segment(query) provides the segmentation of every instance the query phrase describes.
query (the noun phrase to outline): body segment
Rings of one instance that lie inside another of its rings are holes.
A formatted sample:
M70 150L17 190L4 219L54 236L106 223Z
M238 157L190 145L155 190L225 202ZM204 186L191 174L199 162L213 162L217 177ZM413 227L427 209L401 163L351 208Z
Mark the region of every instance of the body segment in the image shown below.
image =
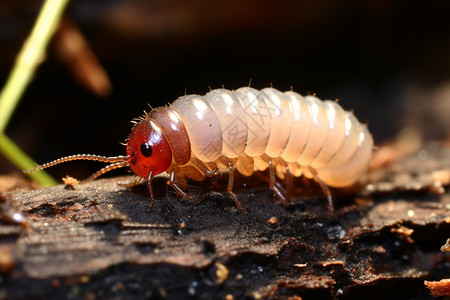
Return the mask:
M260 168L269 167L268 163L271 159L275 167L291 165L295 169L304 168L313 169L326 185L338 187L348 186L356 182L368 166L373 146L373 140L365 125L360 124L352 113L345 112L340 105L333 101L323 101L313 95L304 97L292 91L284 93L272 88L267 88L260 91L247 87L234 91L223 89L213 90L201 98L214 109L207 111L206 119L211 120L218 119L218 124L223 128L215 130L218 136L212 139L201 130L193 127L188 133L192 148L209 149L206 142L215 141L218 145L220 140L223 143L215 147L223 151L213 159L204 160L209 162L224 158L237 158L245 165L259 164ZM184 96L178 99L171 107L184 121L200 112L204 113L203 107L196 111L193 107L186 108L178 103L185 102ZM195 150L194 155L201 159L207 155ZM229 141L234 132L234 144ZM243 175L249 175L252 171L246 170Z

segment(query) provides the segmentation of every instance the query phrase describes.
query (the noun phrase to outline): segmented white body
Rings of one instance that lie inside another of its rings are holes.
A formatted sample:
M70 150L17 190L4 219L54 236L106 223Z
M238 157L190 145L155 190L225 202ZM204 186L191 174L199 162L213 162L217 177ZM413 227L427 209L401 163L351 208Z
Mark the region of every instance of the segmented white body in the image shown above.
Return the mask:
M273 88L265 88L260 91L249 87L244 87L237 90L215 89L203 96L197 95L186 95L179 98L171 104L183 122L189 137L193 156L206 163L218 162L222 156L234 160L237 170L244 175L251 175L253 171L267 169L270 160L276 168L278 176L283 177L287 167L294 176L302 176L313 177L312 171L327 185L335 187L344 187L355 183L367 169L372 154L373 140L366 126L360 123L351 112L344 111L335 101L322 101L314 96L304 96L292 91L283 93Z

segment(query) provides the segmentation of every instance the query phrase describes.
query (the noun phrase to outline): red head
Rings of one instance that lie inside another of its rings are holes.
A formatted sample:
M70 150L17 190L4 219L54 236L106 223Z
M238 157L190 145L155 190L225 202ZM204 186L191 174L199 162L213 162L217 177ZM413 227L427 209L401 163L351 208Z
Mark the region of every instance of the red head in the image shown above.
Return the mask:
M151 183L153 176L166 171L172 163L172 152L169 140L175 148L174 162L179 165L183 165L189 162L191 155L189 139L185 128L178 115L170 108L165 107L152 110L146 117L136 124L132 131L126 147L127 156L120 156L108 157L97 155L81 154L63 157L37 167L25 172L34 172L62 163L75 160L91 160L105 162L110 164L101 169L82 182L86 182L92 180L109 171L127 166L138 176L147 180L151 200L151 204L155 198L153 194ZM161 131L162 127L166 135Z
M135 125L132 131L126 147L127 154L129 157L129 166L136 175L147 178L152 170L152 175L155 175L164 172L170 165L172 161L172 152L169 144L161 129L150 118L146 118Z

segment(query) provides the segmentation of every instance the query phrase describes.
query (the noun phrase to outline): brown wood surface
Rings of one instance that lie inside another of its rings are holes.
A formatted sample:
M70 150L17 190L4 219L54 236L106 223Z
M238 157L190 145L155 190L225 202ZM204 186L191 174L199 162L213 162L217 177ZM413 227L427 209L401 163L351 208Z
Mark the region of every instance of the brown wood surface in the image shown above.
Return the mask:
M450 258L439 250L450 235L450 194L447 189L450 166L450 149L439 143L432 143L413 154L371 173L368 185L341 190L332 190L336 208L335 216L329 217L323 193L314 182L297 180L292 204L285 208L269 191L263 176L239 177L236 181L236 190L245 209L244 215L238 212L232 200L222 193L210 192L214 188L223 188L226 176L219 177L217 181L204 183L205 194L194 203L179 199L167 191L164 178L155 181L158 199L151 212L146 212L148 201L145 184L129 190L116 185L117 181L132 180L127 177L96 180L92 183L73 186L65 185L33 190L19 190L2 194L3 221L0 227L0 299L140 299L144 298L167 299L259 299L300 299L336 298L341 299L427 299L431 298L423 280L438 280L450 277ZM27 229L10 221L14 213L22 211L33 224Z

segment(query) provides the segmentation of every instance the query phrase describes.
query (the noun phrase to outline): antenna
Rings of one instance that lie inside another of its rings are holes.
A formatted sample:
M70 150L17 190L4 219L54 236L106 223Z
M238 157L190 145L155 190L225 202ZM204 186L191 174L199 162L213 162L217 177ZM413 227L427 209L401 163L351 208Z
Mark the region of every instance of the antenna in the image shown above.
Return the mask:
M79 160L85 160L98 161L102 162L111 163L110 165L106 166L90 176L90 177L82 181L85 182L90 181L107 172L111 170L124 167L128 165L130 159L130 155L124 156L119 156L109 157L97 155L85 154L76 154L78 155L73 155L60 158L45 164L39 165L35 169L24 170L24 173L30 173L42 170L53 166L59 164L70 161Z

